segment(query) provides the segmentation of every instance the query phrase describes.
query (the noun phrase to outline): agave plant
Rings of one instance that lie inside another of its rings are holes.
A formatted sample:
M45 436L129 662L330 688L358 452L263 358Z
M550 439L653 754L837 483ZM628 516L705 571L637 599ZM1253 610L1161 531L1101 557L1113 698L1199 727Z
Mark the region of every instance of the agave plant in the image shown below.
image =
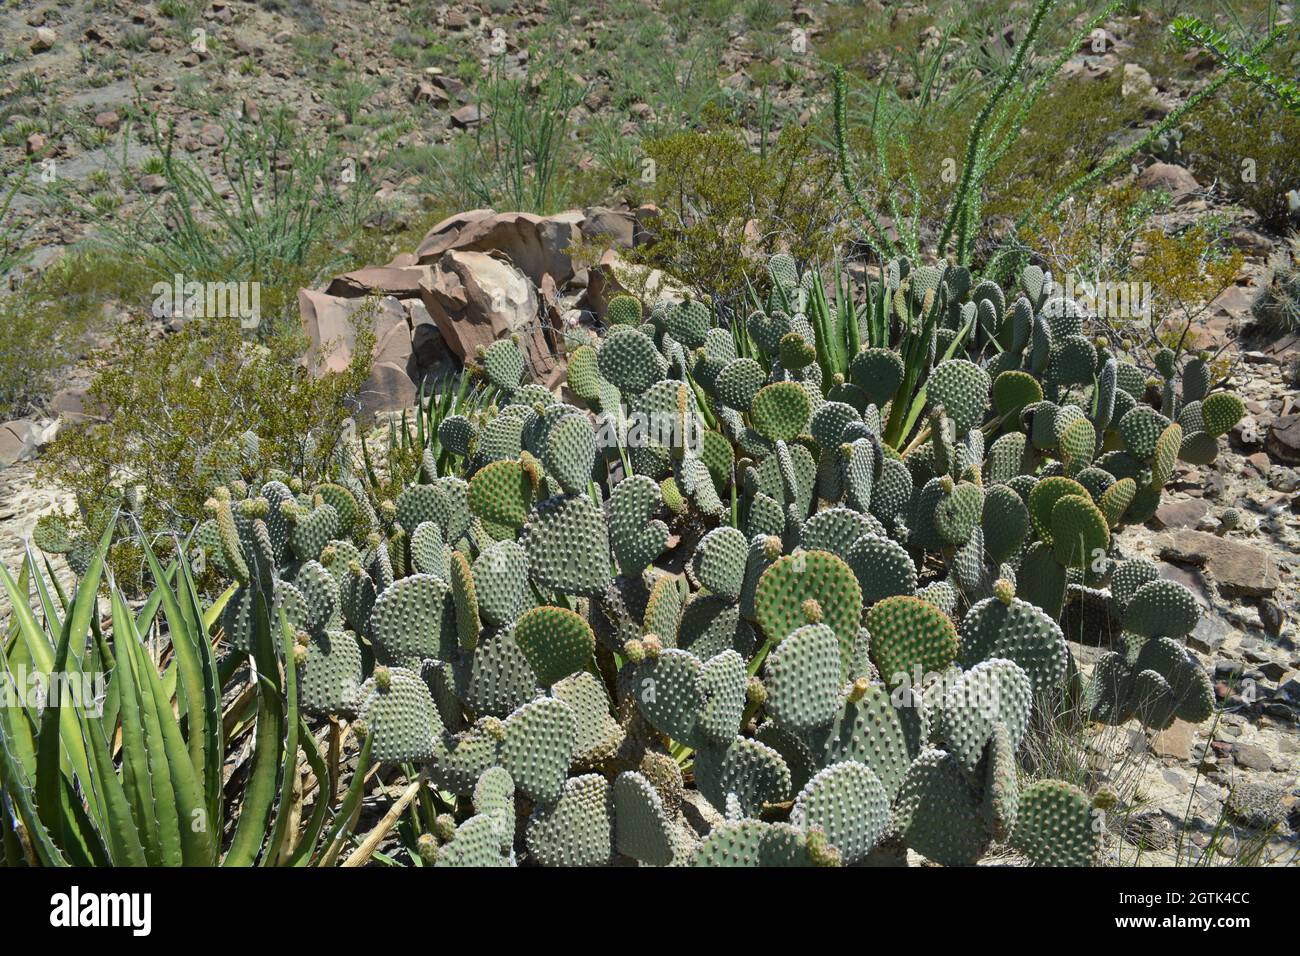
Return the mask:
M268 603L255 594L252 610L255 670L255 719L241 719L242 696L222 712L238 656L218 664L211 635L235 588L207 604L199 597L188 562L173 560L165 569L150 546L144 549L155 587L135 613L104 567L109 530L69 598L30 550L17 580L4 567L0 573L13 613L13 627L0 659L11 689L38 685L49 689L43 700L21 699L0 710L0 832L4 864L150 866L308 865L334 862L351 833L368 762L366 751L346 797L336 806L329 783L335 777L302 719L295 669L280 670L273 641L293 635L272 624ZM223 785L223 766L249 733L254 739L249 773L233 793ZM294 795L300 754L319 785L314 807L298 824L301 797ZM101 603L108 603L107 630L100 621ZM103 688L103 697L92 697L81 688ZM159 645L168 648L161 661L154 656Z

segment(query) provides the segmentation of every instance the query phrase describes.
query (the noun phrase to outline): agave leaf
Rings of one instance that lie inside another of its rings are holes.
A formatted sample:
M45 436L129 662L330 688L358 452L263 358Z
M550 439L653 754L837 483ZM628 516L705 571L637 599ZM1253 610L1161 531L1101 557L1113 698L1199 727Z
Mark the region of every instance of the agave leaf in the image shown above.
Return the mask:
M280 859L284 846L290 821L294 784L297 772L300 720L297 668L293 664L294 635L281 608L279 626L285 663L284 674L285 719L287 727L277 815L267 848L262 860L262 866L273 865Z
M254 646L257 671L257 692L258 708L252 765L235 834L223 866L251 866L255 862L264 841L276 796L285 724L285 718L278 681L273 679L279 670L272 643L270 622L265 590L259 587L253 594Z
M137 826L150 831L145 844L156 838L156 860L151 865L181 866L184 860L181 837L181 819L166 747L161 746L163 728L160 710L148 680L148 671L157 677L155 669L134 629L134 620L117 588L112 589L112 615L117 664L115 680L126 678L121 694L124 770L129 759L137 790L144 798L138 808L143 816L137 816ZM169 704L167 716L172 717Z

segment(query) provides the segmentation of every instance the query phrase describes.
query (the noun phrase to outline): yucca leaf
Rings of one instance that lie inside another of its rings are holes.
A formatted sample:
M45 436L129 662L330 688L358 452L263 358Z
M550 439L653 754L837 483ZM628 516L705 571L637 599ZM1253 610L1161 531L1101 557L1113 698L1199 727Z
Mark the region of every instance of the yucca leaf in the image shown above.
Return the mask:
M332 792L329 788L330 782L329 770L305 722L299 717L299 734L307 761L317 781L317 798L308 824L288 860L288 865L298 867L308 865L315 853L319 839L329 815Z
M182 561L179 568L178 589L179 603L194 635L207 712L204 737L204 780L207 804L214 833L223 832L223 802L222 767L225 745L221 714L222 688L226 685L221 681L209 636L212 623L205 612L188 564ZM237 587L232 584L217 602L218 607L223 607ZM179 553L187 553L189 541Z
M346 794L324 843L324 851L317 861L319 865L331 866L355 824L355 819L364 792L366 775L369 768L373 737L368 734L363 743L353 776Z
M179 724L171 708L171 699L165 691L156 669L148 666L147 656L137 634L131 634L134 641L132 652L136 654L144 676L143 689L151 698L161 732L161 747L164 753L174 799L183 861L186 866L214 865L217 855L213 826L204 801L200 779L188 752Z
M126 793L109 752L102 719L85 718L82 723L84 735L88 743L92 765L92 779L103 813L102 829L107 841L113 865L120 866L142 867L148 864L139 831L135 824Z
M47 628L51 634L61 632L63 624L60 612L55 606L44 575L37 564L29 542L26 542L25 557L29 571L29 576L35 588L37 596L40 601Z
M10 737L7 729L0 733L0 786L12 802L34 851L42 864L46 866L67 866L68 862L51 837L30 799L31 785L9 748ZM0 726L4 725L7 715L24 721L26 716L15 712L7 714L8 708L2 708L0 712Z
M205 792L204 782L209 762L207 758L208 730L212 715L219 703L211 699L204 677L198 644L207 640L203 635L194 633L194 621L183 613L178 598L146 537L141 533L140 539L146 560L155 583L151 599L157 598L166 619L173 649L179 704L182 696L187 724L187 748L192 768Z

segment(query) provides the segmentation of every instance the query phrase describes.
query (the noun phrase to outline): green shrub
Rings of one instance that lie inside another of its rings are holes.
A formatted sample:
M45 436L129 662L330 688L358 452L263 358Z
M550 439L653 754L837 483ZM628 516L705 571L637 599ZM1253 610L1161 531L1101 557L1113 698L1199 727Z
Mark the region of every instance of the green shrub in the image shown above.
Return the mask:
M57 385L60 373L76 361L85 345L87 334L104 325L106 306L149 287L137 264L88 251L69 251L38 274L25 280L13 291L0 297L0 325L5 331L0 337L0 418L20 415Z
M738 300L744 293L745 272L765 255L784 247L800 261L829 261L843 234L839 227L841 209L836 191L832 157L820 147L814 130L788 125L764 154L750 149L739 129L716 123L706 131L678 133L645 141L645 153L655 163L652 195L661 209L658 237L637 256L646 263L660 266L690 285L722 300Z
M1210 106L1188 122L1184 146L1192 172L1204 186L1216 179L1230 198L1255 211L1268 228L1284 232L1289 222L1287 191L1300 189L1300 151L1295 147L1300 140L1300 117L1287 112L1260 93L1242 84L1233 83Z
M259 480L275 469L310 480L319 475L333 453L369 367L374 336L365 317L358 320L356 355L347 369L315 380L297 360L305 347L302 336L279 331L258 344L244 339L235 321L191 322L180 331L154 342L137 326L120 333L116 348L122 359L107 366L91 384L88 404L102 420L65 428L42 458L41 473L74 492L82 513L71 517L73 531L101 532L103 504L124 501L148 532L185 531L204 518L204 504L213 487L213 460L226 461L231 454L242 476ZM240 438L250 430L259 437L255 460L241 452Z

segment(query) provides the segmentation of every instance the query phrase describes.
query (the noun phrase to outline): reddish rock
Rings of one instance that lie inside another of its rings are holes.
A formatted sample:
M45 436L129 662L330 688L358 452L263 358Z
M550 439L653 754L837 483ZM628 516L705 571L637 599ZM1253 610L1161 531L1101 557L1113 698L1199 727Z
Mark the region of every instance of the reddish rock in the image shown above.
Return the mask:
M214 124L206 124L199 130L199 140L203 145L211 147L218 146L225 142L226 135L224 130L220 125Z
M484 115L478 104L469 104L449 114L452 126L459 128L469 128L479 125L484 120Z
M582 213L575 211L544 217L523 213L495 213L477 210L462 217L453 217L433 227L416 250L420 263L432 263L450 250L502 253L535 284L540 284L544 275L550 275L561 286L573 277L573 264L567 250L581 235Z
M1175 199L1199 190L1200 186L1190 172L1183 167L1167 163L1155 163L1140 174L1137 182L1140 187L1147 190L1162 190L1170 193Z
M0 424L0 467L8 466L14 462L34 457L39 443L39 429L34 422L27 420L15 420Z
M348 297L364 296L376 292L401 299L417 297L420 293L421 283L429 278L432 270L426 265L411 268L369 267L335 277L325 291L330 295Z
M1194 527L1209 510L1209 504L1202 499L1190 498L1178 500L1163 500L1154 516L1156 524L1164 528L1175 528Z
M535 373L544 375L555 366L555 343L549 340L540 321L538 293L530 278L504 258L477 251L457 249L446 252L438 260L427 283L421 288L421 299L450 350L463 361L474 358L479 348L513 334L520 335L520 346Z
M1153 753L1159 756L1188 760L1191 758L1192 747L1194 743L1196 727L1186 721L1176 720L1171 726L1153 736L1150 745Z
M315 375L346 369L355 353L358 320L365 320L371 311L375 337L371 372L361 391L359 416L365 420L380 412L403 409L415 403L416 387L412 374L416 370L411 348L411 334L407 316L398 299L387 297L380 299L346 298L300 289L298 298L302 325L310 344L302 363Z

